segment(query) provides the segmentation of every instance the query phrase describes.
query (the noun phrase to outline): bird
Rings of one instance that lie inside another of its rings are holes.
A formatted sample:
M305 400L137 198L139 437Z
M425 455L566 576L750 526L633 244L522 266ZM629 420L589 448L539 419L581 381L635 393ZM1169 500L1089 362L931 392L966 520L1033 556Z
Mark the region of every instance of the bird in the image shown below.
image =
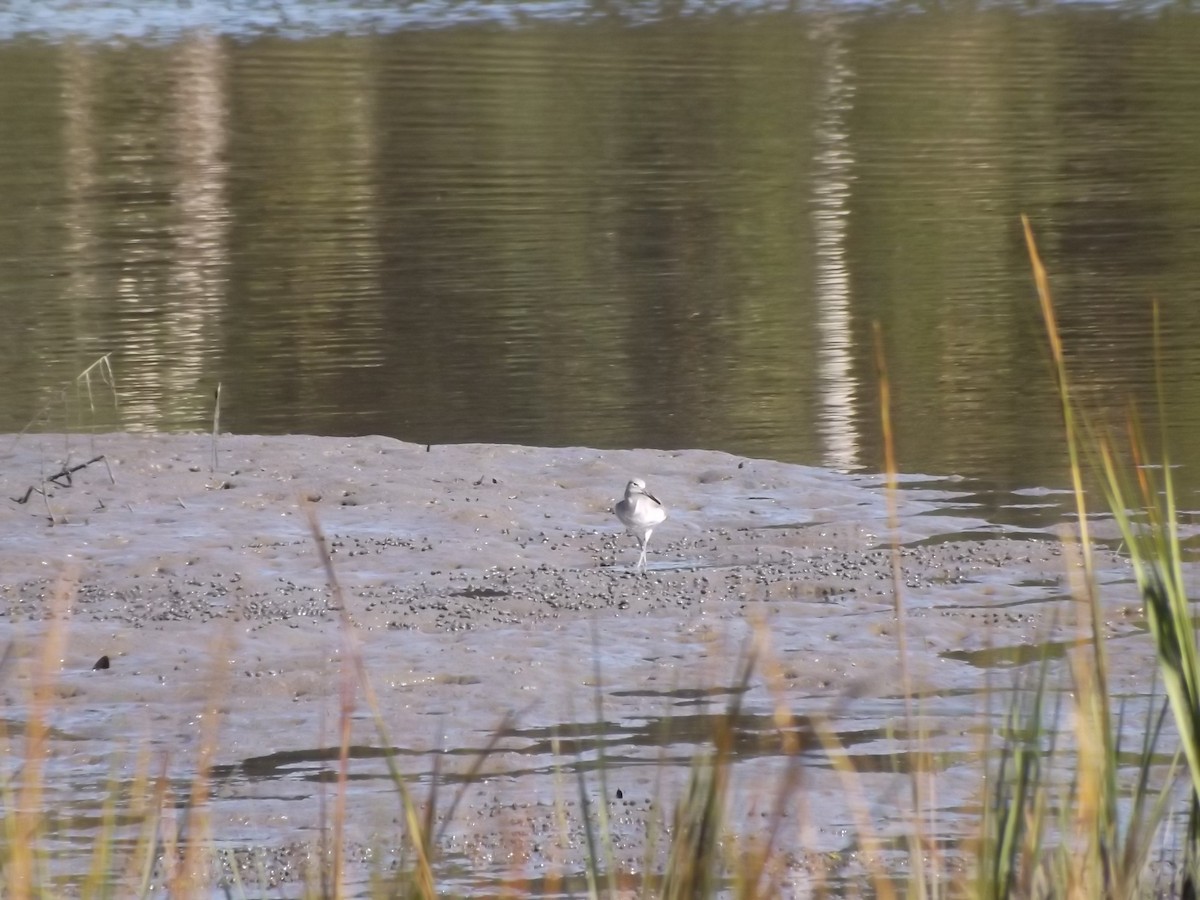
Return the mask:
M630 533L634 534L639 538L640 553L636 568L645 569L648 540L654 528L668 517L665 508L659 500L647 491L645 481L640 478L632 478L625 488L624 498L615 505L614 512Z

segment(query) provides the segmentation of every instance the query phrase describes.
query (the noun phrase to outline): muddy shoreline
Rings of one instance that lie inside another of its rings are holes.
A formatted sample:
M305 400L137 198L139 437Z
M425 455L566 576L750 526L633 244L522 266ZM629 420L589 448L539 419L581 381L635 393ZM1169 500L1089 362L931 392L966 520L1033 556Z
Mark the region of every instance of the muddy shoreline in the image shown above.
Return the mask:
M552 827L557 755L548 737L590 720L599 678L607 725L593 736L615 760L610 774L631 807L615 829L622 860L636 866L652 797L649 761L665 751L651 727L715 713L734 690L739 662L753 643L767 658L776 682L755 680L742 699L754 738L769 747L774 713L782 703L798 716L854 701L842 719L848 734L873 734L899 713L890 526L880 479L701 451L613 451L485 445L421 446L384 438L220 436L214 451L211 435L0 436L4 563L0 600L11 650L2 687L10 734L19 733L55 593L71 579L67 649L58 669L55 764L72 785L57 801L84 807L101 802L114 747L148 743L185 784L202 734L197 712L216 695L221 716L215 832L224 846L285 861L320 829L318 782L327 777L348 632L365 662L394 746L404 750L404 772L418 781L429 778L434 752L455 751L442 765L461 771L506 715L510 727L447 836L447 857L489 872L579 870L578 847L492 859L513 834ZM953 480L909 479L899 498L900 572L915 682L935 718L970 715L990 670L1011 666L1026 648L1071 638L1075 625L1064 604L1075 565L1050 528L1001 526L963 507ZM1129 646L1114 662L1113 683L1137 695L1149 682L1139 608L1123 558L1099 551L1111 635ZM647 574L632 571L637 548L610 512L627 479L644 477L671 514L651 541ZM395 798L378 759L358 759L352 840L365 849L385 840ZM822 821L795 859L799 879L810 856L843 847L850 816L836 805L837 785L825 774L815 774L805 796L822 809ZM740 763L736 810L747 811L780 759L766 749ZM682 786L695 736L672 750L659 790ZM331 590L310 525L310 511L326 541L341 592ZM359 706L354 738L365 747L382 743L372 718ZM894 753L881 731L860 752ZM91 671L103 654L112 668Z
M327 618L332 604L307 513L311 512L324 535L340 581L364 626L455 630L608 612L630 616L777 599L815 599L853 595L892 603L888 515L879 480L706 451L609 451L484 445L422 446L382 438L220 437L213 468L212 439L205 435L2 436L5 570L0 606L9 618L35 617L58 576L73 572L79 581L79 613L135 625L165 620ZM952 491L921 490L902 493L899 526L904 582L911 588L969 579L990 567L1027 566L1050 578L1063 576L1055 533L1007 535L1003 528L972 518L937 514L954 499ZM667 502L671 516L654 537L646 576L631 571L637 548L610 512L629 474L643 473ZM957 537L988 531L987 540Z

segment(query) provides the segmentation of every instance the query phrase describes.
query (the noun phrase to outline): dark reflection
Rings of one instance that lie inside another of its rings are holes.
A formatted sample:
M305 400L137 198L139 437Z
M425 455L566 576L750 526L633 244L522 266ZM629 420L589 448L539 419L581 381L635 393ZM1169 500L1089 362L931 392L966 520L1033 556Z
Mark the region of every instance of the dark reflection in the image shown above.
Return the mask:
M610 692L613 697L622 697L666 698L674 701L673 705L678 706L702 704L721 697L742 694L749 689L744 686L733 686L731 687L696 688L682 688L666 690L614 690Z
M903 547L918 547L937 546L967 542L994 540L1000 538L1033 541L1047 541L1046 531L1031 531L1025 532L1003 527L998 525L993 527L941 533L933 536L904 543ZM881 544L881 547L889 545Z
M776 716L750 713L697 713L645 718L633 723L591 725L566 723L546 728L516 728L505 732L504 736L529 741L520 751L524 755L554 755L573 759L587 771L602 763L629 765L658 765L665 761L687 765L698 750L710 746L718 734L730 733L733 759L742 760L788 754L788 747L799 747L803 753L815 752L812 764L825 766L810 717L793 714L790 723L781 726ZM850 727L837 730L838 741L847 749L880 741L895 741L883 755L891 760L891 750L911 737L903 729ZM678 748L679 752L665 758L622 752L622 747ZM595 758L602 750L603 760Z
M209 429L220 383L223 427L242 432L382 433L420 442L507 441L547 445L701 447L843 468L878 470L882 457L873 322L881 324L892 383L895 436L902 470L968 476L981 507L1001 508L1000 524L1040 528L1059 512L1007 492L1065 483L1062 428L1018 218L1029 213L1051 273L1077 394L1102 424L1122 426L1127 402L1152 400L1151 296L1162 301L1167 413L1183 488L1195 487L1200 438L1198 262L1193 247L1200 120L1191 114L1200 68L1191 48L1200 19L1145 16L1118 6L1017 10L801 10L689 16L602 6L564 22L536 16L495 29L452 16L437 30L417 30L388 10L367 30L350 3L344 25L267 33L230 18L216 27L170 30L157 7L145 19L159 40L68 41L42 17L0 44L0 108L13 138L0 146L0 181L8 212L0 226L2 332L0 430ZM96 403L76 376L110 352L120 404ZM504 15L504 6L483 4L479 16Z
M686 767L720 735L728 734L733 761L792 755L794 747L806 757L806 764L823 768L831 765L821 748L809 717L796 715L782 728L776 716L745 713L701 713L648 718L634 722L564 723L549 727L500 729L498 745L490 750L482 746L432 751L352 745L347 753L351 761L369 761L397 757L423 759L433 767L438 756L494 757L488 772L495 773L497 759L508 760L502 771L509 778L551 772L593 772L605 768L675 765ZM316 783L337 781L340 748L327 747L284 751L244 760L239 764L213 766L214 782L242 782L287 778ZM919 737L895 726L852 727L840 728L835 735L858 771L907 771L908 743ZM439 766L415 776L420 780L459 784L478 780L477 774L441 771ZM351 769L347 777L352 781L371 781L389 777L385 767ZM513 758L538 760L532 768L514 764ZM923 740L935 739L941 732L925 730L918 736ZM663 752L647 755L638 749L657 748Z
M976 650L955 650L945 651L939 654L942 658L964 662L981 669L1013 668L1044 660L1051 660L1064 658L1070 649L1084 645L1086 641L1047 641L1047 642L998 647L989 647Z
M986 479L963 479L951 485L944 482L923 482L903 485L903 490L912 491L954 489L952 499L944 502L939 501L937 509L920 515L953 516L984 520L1010 537L1019 536L1022 530L1035 539L1045 539L1045 529L1051 529L1075 515L1075 496L1067 491L1031 491L1004 489L990 485Z

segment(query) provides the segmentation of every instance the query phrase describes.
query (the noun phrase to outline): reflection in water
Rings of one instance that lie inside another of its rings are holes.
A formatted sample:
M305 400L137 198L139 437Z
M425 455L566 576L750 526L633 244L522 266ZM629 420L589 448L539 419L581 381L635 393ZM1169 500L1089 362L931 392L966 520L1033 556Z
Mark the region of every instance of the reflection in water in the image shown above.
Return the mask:
M96 79L95 53L86 47L70 47L62 55L64 176L63 256L74 263L67 268L66 281L59 303L67 308L67 321L86 314L90 303L99 292L100 280L97 276L97 209L92 202L98 179L97 149L90 139L95 129L90 87ZM29 407L17 406L21 416L31 416L30 410L39 411L53 407L56 398L46 392L54 392L60 385L42 383L38 396Z
M982 669L992 670L1018 667L1053 659L1062 659L1071 649L1086 646L1084 640L1074 641L1053 641L1035 645L1026 644L1013 646L995 647L988 647L976 650L956 650L944 651L941 655L944 659L962 661Z
M146 342L164 352L171 362L162 368L163 384L138 385L135 394L143 404L159 402L158 409L133 407L126 413L137 422L203 420L210 413L209 358L219 343L218 329L228 281L230 212L228 202L226 54L219 40L203 33L184 40L176 61L174 114L178 117L174 128L177 183L175 199L179 219L173 230L173 251L168 266L161 337Z
M1117 9L951 12L876 17L854 9L671 16L631 27L617 15L489 30L463 25L418 33L377 19L374 28L315 24L306 39L284 39L229 16L204 29L167 29L156 5L161 42L64 40L32 10L28 24L48 39L0 42L0 104L19 139L0 146L0 174L11 214L0 227L0 310L9 324L0 428L207 429L220 382L227 428L248 432L384 433L422 442L505 441L552 445L708 447L852 470L880 465L870 322L882 322L892 371L900 465L908 471L977 476L981 491L1060 482L1063 461L1058 416L1016 221L1031 212L1054 280L1081 397L1116 414L1124 394L1146 399L1152 370L1145 297L1163 298L1169 410L1188 486L1200 461L1194 254L1187 236L1198 218L1191 85L1200 67L1174 40L1195 23L1146 21L1131 38ZM120 414L54 408L62 385L110 351L122 396Z
M827 13L814 15L814 42L826 54L821 66L816 133L817 157L814 168L815 297L818 310L817 328L821 338L817 364L823 410L817 425L825 441L822 465L851 472L863 465L855 422L857 411L852 353L854 337L851 330L851 288L847 263L846 238L853 165L848 118L853 101L853 74L848 67L844 31L840 15Z

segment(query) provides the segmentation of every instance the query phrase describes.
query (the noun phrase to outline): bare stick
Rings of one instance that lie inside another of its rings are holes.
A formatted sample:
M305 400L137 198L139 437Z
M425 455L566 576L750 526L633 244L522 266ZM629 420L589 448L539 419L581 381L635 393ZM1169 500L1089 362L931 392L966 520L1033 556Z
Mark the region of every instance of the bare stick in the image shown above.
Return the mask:
M49 417L53 408L57 403L62 405L64 432L70 432L69 409L70 387L74 387L76 397L82 399L86 397L87 405L93 415L96 411L92 383L94 379L107 388L111 394L114 411L119 411L119 397L109 354L104 354L89 365L70 382L57 392L58 399L44 405L13 438L13 446L38 423Z
M210 474L214 473L217 466L217 459L218 453L217 446L219 430L221 391L222 385L219 381L215 392L214 403L212 441L212 458L210 468Z

